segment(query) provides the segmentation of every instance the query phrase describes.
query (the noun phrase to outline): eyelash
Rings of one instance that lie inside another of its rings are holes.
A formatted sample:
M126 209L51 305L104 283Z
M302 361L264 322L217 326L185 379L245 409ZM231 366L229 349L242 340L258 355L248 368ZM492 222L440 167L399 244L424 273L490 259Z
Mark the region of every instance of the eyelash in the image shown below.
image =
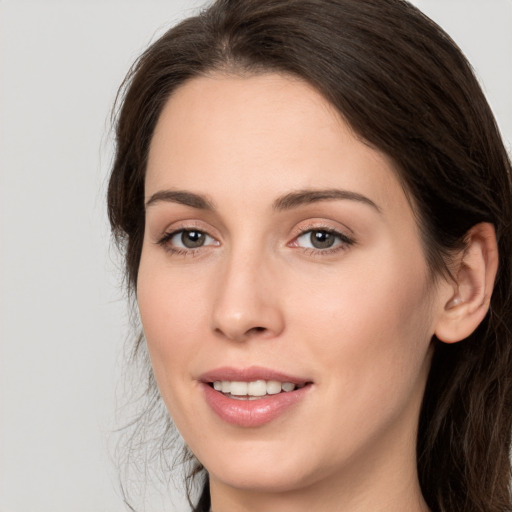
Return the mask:
M182 248L174 246L169 242L177 235L182 234L186 232L194 232L199 233L214 240L216 240L203 230L190 226L191 227L180 228L164 234L162 238L157 241L157 244L163 247L167 251L172 254L179 255L187 256L189 255L194 256L199 251L205 247L204 245L200 246L196 248ZM217 244L212 245L218 245L218 241Z
M301 237L305 237L308 233L310 237L314 233L326 233L335 237L338 243L335 246L321 249L312 247L308 248L295 245L295 246L303 249L308 255L321 257L334 254L348 249L348 248L356 243L354 239L339 231L330 227L314 226L309 226L302 229L294 238L291 245L293 247Z
M293 247L302 248L307 255L316 256L324 256L333 254L345 250L356 243L354 239L341 232L329 227L314 226L310 226L303 229L294 237L292 242L286 245ZM174 230L163 235L156 243L161 246L167 251L172 254L186 256L194 256L199 251L209 246L202 245L196 248L182 248L171 245L170 242L175 236L187 232L196 232L214 240L206 231L192 227L187 227ZM309 248L296 245L298 240L302 237L315 232L320 233L326 233L334 236L339 243L333 247L319 249L313 247ZM208 244L211 245L219 245L218 241L216 244Z

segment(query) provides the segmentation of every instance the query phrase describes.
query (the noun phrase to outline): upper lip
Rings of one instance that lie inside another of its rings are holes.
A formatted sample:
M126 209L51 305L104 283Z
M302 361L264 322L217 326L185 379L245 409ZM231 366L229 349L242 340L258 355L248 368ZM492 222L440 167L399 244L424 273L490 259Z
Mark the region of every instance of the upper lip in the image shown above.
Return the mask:
M299 386L311 382L311 379L295 376L279 371L268 368L255 366L242 368L228 367L222 367L210 370L202 374L198 380L207 383L218 381L232 381L249 382L259 380L272 380L282 382L289 382Z

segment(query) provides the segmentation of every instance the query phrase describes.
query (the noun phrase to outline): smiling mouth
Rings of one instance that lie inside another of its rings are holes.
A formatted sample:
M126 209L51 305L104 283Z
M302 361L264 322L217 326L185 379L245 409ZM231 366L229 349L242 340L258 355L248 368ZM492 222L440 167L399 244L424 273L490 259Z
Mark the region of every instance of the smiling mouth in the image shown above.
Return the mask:
M305 400L314 386L314 382L306 378L298 377L263 367L254 366L243 368L224 367L209 371L199 377L205 400L209 407L221 420L236 427L253 428L263 426L296 407Z
M267 397L284 393L288 393L304 387L310 383L297 384L290 382L282 382L275 380L256 380L247 382L243 381L218 381L210 382L209 386L225 396L237 400L259 400Z

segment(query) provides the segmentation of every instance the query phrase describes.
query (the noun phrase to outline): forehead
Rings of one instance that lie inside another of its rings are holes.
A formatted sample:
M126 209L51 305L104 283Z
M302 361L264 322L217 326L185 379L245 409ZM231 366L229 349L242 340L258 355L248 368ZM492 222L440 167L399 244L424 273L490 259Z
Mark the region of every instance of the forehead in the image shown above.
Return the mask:
M404 195L390 159L360 140L334 107L315 89L303 80L287 75L269 74L251 76L211 75L192 79L176 90L167 102L156 126L150 148L146 180L146 198L160 188L200 189L225 194L231 189L275 193L282 193L286 189L343 187L359 192L370 192L379 204L396 205L398 196L401 204Z

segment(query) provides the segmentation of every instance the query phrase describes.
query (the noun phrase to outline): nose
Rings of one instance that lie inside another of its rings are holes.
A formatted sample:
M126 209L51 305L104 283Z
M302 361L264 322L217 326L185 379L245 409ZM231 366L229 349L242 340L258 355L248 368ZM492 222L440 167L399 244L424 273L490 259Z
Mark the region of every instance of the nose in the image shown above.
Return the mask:
M284 317L280 298L279 281L269 265L260 259L238 258L233 257L225 263L225 268L219 277L213 308L212 323L212 328L216 334L233 341L245 341L252 338L259 338L266 339L278 336L284 329Z

